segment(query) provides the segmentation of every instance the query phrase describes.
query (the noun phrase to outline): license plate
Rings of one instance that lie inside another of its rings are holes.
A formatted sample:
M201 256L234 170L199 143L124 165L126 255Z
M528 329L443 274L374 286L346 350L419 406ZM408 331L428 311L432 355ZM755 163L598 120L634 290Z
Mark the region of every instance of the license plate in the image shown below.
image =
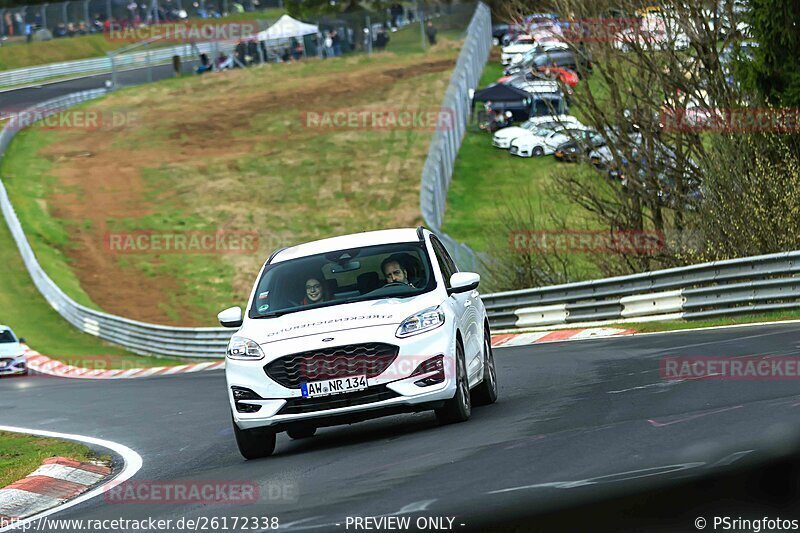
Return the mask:
M308 383L301 383L301 391L302 397L310 398L363 390L367 388L367 377L363 375L361 376L353 376L345 378L339 378Z

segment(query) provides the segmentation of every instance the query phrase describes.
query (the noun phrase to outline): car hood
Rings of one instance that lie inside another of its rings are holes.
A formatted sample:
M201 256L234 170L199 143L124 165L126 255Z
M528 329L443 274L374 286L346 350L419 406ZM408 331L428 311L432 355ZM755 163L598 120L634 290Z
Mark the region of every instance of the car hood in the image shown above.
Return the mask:
M433 291L420 295L403 298L387 298L300 311L273 318L261 319L247 319L237 334L251 339L260 344L266 344L301 337L376 326L397 325L409 316L426 308L441 304L441 299L436 295L437 291Z
M531 135L530 131L524 128L514 126L514 127L503 128L495 133L494 137L498 139L506 139L515 138L520 136Z
M0 343L0 357L16 357L23 353L23 349L19 343L15 342L11 342L7 343Z

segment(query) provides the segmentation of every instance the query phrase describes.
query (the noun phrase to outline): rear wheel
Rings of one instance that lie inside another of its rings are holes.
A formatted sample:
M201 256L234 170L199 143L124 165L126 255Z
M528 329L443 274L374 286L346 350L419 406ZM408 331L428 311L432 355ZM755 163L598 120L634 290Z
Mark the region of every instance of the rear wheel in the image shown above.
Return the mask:
M440 424L446 424L462 422L468 420L471 415L471 402L469 386L464 357L464 353L462 345L458 341L456 349L456 391L455 396L451 399L446 401L444 406L435 410L436 418Z
M313 437L316 432L317 428L313 427L307 427L303 428L293 429L287 430L287 434L290 438L295 439L301 439Z
M497 391L496 372L491 343L491 336L489 330L486 330L484 334L484 372L483 380L473 391L472 402L477 406L493 404L497 398Z
M239 451L244 458L249 460L261 458L270 456L274 451L276 444L276 433L266 428L258 428L245 430L241 429L233 421L233 428L236 441Z
M544 149L540 146L536 146L538 147L533 148L532 153L533 156L538 157L544 155Z

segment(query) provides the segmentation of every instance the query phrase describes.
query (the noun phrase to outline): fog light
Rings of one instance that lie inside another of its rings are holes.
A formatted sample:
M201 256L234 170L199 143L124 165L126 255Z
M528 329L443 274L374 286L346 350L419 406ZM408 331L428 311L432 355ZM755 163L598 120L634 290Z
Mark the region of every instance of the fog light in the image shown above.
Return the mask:
M231 387L237 412L244 413L254 413L259 411L261 407L260 405L256 405L245 403L240 403L241 400L261 400L262 398L252 390L242 387L233 386Z
M419 375L435 373L420 380L415 381L415 385L422 387L438 384L443 382L445 378L444 371L443 355L438 355L421 363L410 376L411 377Z

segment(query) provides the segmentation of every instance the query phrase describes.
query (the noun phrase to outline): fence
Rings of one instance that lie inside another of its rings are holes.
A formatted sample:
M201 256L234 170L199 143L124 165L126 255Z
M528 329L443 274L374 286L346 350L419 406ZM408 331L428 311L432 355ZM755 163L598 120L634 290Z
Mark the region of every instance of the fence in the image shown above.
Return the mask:
M800 250L696 265L598 280L492 294L484 297L492 328L517 328L603 321L698 319L745 313L775 311L800 308L800 259Z
M449 186L452 179L455 160L465 134L470 113L471 101L470 91L476 88L490 52L492 38L491 17L490 8L479 2L468 28L466 38L460 53L442 104L442 109L454 118L452 127L440 128L435 131L423 169L420 194L420 208L426 225L440 236L460 267L475 271L479 269L478 257L467 245L459 243L441 231Z

